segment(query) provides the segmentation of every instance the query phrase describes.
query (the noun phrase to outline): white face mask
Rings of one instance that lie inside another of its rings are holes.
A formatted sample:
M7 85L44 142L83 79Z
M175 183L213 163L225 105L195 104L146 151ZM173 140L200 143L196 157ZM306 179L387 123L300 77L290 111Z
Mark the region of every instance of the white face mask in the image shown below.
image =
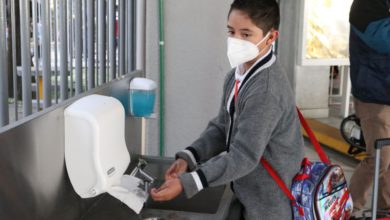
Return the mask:
M255 58L262 52L265 48L262 50L260 52L257 46L263 42L267 39L270 32L268 32L266 36L258 43L257 44L253 44L252 42L231 37L230 38L229 36L227 41L228 45L227 55L232 68L236 67L239 65L254 59Z

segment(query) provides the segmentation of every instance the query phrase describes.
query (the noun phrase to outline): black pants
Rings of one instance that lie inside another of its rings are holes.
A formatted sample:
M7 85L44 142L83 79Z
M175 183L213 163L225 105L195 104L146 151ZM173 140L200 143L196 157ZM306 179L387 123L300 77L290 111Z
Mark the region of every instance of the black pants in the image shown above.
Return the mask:
M235 197L233 197L232 201L229 208L229 212L227 217L226 220L245 220L244 215L244 207L240 201Z

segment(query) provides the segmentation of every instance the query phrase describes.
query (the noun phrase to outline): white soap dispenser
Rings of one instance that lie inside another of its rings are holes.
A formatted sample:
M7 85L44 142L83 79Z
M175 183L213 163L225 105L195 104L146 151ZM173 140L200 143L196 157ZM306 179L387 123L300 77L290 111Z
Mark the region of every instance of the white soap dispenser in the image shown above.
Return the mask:
M90 95L78 100L65 109L65 158L66 166L70 180L74 189L79 196L83 198L90 198L106 192L117 198L126 204L135 211L139 213L148 195L148 194L137 187L142 181L138 179L124 174L130 163L130 155L125 142L125 112L121 103L116 98L99 95Z

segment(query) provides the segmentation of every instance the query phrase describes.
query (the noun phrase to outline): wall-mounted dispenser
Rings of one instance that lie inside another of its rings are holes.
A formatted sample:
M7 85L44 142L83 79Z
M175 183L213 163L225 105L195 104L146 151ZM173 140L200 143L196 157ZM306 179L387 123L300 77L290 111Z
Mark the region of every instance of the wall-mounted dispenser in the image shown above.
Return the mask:
M153 112L154 108L154 104L156 99L156 90L157 86L155 82L149 79L137 77L133 79L130 83L130 90L129 94L130 104L130 112L133 116L138 117L150 117Z
M141 211L142 207L148 196L145 181L138 178L132 175L124 175L130 163L130 155L125 142L125 112L121 103L116 99L111 97L98 95L90 95L76 101L71 105L65 109L65 158L66 166L70 180L74 189L79 196L83 198L93 197L106 192L123 202L137 213ZM146 181L154 181L150 176Z

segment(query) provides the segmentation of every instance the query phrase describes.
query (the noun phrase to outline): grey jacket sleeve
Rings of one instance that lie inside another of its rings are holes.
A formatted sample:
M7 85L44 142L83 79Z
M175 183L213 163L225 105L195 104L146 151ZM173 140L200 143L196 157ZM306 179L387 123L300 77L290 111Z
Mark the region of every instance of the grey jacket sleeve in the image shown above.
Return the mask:
M189 165L189 172L195 169L198 163L204 162L226 150L226 136L225 125L226 121L225 116L225 112L226 112L224 103L225 101L225 95L223 95L218 115L213 119L209 122L206 128L197 140L196 140L188 147L183 151L181 151L176 154L176 158L181 158L187 161ZM227 75L223 88L223 93L227 92L226 91L227 85L234 75L231 73Z
M211 186L223 185L240 178L248 174L258 166L259 160L270 140L273 133L283 114L283 110L278 101L273 95L266 92L263 94L253 94L248 96L239 106L241 106L241 111L238 117L235 121L237 124L236 130L233 134L229 152L214 158L203 164L200 168L193 172L183 174L179 177L183 183L184 190L187 197L191 197L204 188Z

